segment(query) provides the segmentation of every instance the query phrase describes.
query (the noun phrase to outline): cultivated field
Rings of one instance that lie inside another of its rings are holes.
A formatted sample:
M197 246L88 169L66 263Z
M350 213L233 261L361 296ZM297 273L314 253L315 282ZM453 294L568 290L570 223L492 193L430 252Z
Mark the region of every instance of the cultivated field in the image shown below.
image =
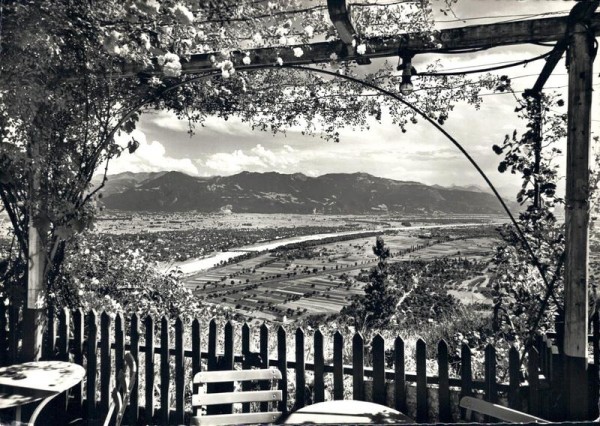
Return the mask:
M288 250L282 249L187 277L184 282L197 296L209 302L228 305L249 318L285 321L317 314L331 314L339 312L351 299L354 295L361 294L366 283L357 279L361 273L365 274L377 261L372 251L374 238L359 238L333 243L311 245L301 250ZM448 228L434 233L416 230L409 232L392 232L384 234L384 239L392 254L388 262L404 262L418 259L431 260L438 258L456 258L485 261L491 257L496 240L491 236L474 237L478 231ZM487 303L488 299L478 291L488 285L489 277L486 273L474 272L472 277L463 281L442 283L458 298L465 303Z

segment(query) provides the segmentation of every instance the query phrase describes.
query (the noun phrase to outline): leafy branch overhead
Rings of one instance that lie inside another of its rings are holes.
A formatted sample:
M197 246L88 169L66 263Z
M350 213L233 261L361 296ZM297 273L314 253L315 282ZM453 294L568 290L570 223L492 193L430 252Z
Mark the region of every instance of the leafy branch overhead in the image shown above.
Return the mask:
M297 131L339 141L341 128L368 129L371 119L392 121L403 131L418 119L410 109L348 81L321 78L311 74L285 68L280 56L269 68L237 72L229 58L234 50L242 51L256 47L269 47L301 57L312 41L338 38L325 5L312 7L299 0L275 2L195 2L183 0L137 0L94 2L51 1L5 2L2 15L0 78L0 197L11 222L17 242L10 256L12 276L4 282L19 283L24 277L28 253L28 229L31 222L41 233L47 261L46 275L50 283L59 275L67 241L93 223L99 187L91 188L92 175L107 169L110 159L135 152L139 144L134 139L117 136L133 132L142 113L154 109L169 109L193 125L201 125L207 116L239 116L255 129L273 132ZM428 1L415 3L400 2L382 7L356 6L352 20L361 34L406 37L410 33L428 43L435 43L431 5ZM455 102L465 101L479 107L479 90L496 86L496 79L490 75L471 81L464 77L440 76L415 77L415 91L406 98L441 124L449 118ZM319 65L362 78L396 93L402 76L390 63L380 63L364 68L344 63L332 55L330 63ZM213 52L213 73L199 76L181 74L182 64L191 54ZM121 76L126 67L158 69L161 74ZM360 53L370 48L358 39L356 48ZM436 71L440 63L433 63L426 71Z

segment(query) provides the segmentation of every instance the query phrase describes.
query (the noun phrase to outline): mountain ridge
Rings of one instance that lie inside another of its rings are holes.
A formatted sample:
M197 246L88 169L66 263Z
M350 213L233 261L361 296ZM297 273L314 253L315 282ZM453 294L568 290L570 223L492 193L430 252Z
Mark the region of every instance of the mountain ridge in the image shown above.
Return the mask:
M420 213L493 214L502 212L502 208L494 196L476 187L472 189L460 187L447 188L436 185L429 186L415 181L402 181L378 177L365 173L331 173L315 177L308 176L301 173L284 174L276 172L243 172L229 176L197 177L174 171L155 173L149 173L139 176L131 172L109 176L103 192L102 202L106 208L133 211L162 211L166 212L185 211L214 212L225 211L252 213L307 213L343 214Z

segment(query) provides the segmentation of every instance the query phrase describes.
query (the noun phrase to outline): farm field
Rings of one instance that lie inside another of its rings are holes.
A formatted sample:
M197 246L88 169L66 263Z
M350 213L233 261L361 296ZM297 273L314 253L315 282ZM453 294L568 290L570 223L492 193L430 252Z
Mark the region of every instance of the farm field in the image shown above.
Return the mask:
M471 238L463 240L457 240L449 242L444 242L427 247L408 257L417 258L421 260L430 260L441 257L456 258L465 258L480 260L489 257L493 252L494 246L497 242L489 238Z
M195 274L184 279L186 285L194 294L208 302L222 304L235 309L240 315L257 320L282 321L295 320L313 315L327 315L337 313L350 302L353 296L362 294L366 282L359 280L377 262L372 250L374 237L354 239L340 242L310 245L300 250L279 249L256 257ZM467 231L448 228L441 232L423 235L423 231L385 233L383 237L392 254L388 263L445 258L454 259L458 258L479 261L485 261L491 257L496 239L490 236L472 237L477 232L472 229ZM475 273L464 281L443 283L453 295L466 304L475 302L488 304L488 298L478 292L490 282L487 274Z

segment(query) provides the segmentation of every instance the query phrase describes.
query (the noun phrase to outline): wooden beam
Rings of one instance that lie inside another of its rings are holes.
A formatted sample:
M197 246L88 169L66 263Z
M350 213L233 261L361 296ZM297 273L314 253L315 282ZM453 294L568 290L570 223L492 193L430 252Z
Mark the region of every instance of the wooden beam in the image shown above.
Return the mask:
M348 8L345 0L327 0L328 9L331 21L336 29L341 41L346 45L346 51L339 57L342 59L350 55L355 56L357 63L363 65L372 63L369 58L357 54L356 48L359 37L351 21Z
M573 26L569 41L568 62L569 85L568 91L567 158L566 195L566 253L565 276L565 317L564 348L566 363L566 387L568 420L586 420L588 413L587 378L587 367L588 345L587 341L588 327L588 256L589 197L590 193L589 183L593 63L595 53L593 45L594 36L586 25L578 23Z
M555 67L566 50L568 46L569 38L567 33L561 38L554 47L543 68L531 91L536 95L540 93ZM571 11L568 19L571 23L587 21L597 8L600 2L596 0L596 1L581 2L576 4Z
M451 50L459 50L495 47L528 43L558 41L568 32L568 16L504 23L481 25L441 30L433 43L424 43L417 34L407 34L400 37L379 37L363 39L362 42L367 45L367 51L364 55L358 56L352 52L345 58L346 44L341 40L330 42L322 42L305 45L252 49L247 51L252 63L246 66L242 61L247 52L232 52L231 58L237 70L260 68L271 65L275 66L278 56L285 64L302 65L330 62L332 54L349 61L359 58L397 57L401 52L418 54L423 53L442 53ZM219 53L193 54L188 61L182 61L182 73L187 74L195 74L215 71L211 56ZM121 76L132 76L141 73L149 75L163 74L156 62L154 68L144 69L137 66L124 66ZM600 13L596 13L590 19L590 27L596 31L600 28ZM300 58L295 57L293 47L301 47L305 53Z
M357 35L355 30L351 22L345 0L327 0L327 4L330 18L336 29L341 41L347 45L351 45Z

